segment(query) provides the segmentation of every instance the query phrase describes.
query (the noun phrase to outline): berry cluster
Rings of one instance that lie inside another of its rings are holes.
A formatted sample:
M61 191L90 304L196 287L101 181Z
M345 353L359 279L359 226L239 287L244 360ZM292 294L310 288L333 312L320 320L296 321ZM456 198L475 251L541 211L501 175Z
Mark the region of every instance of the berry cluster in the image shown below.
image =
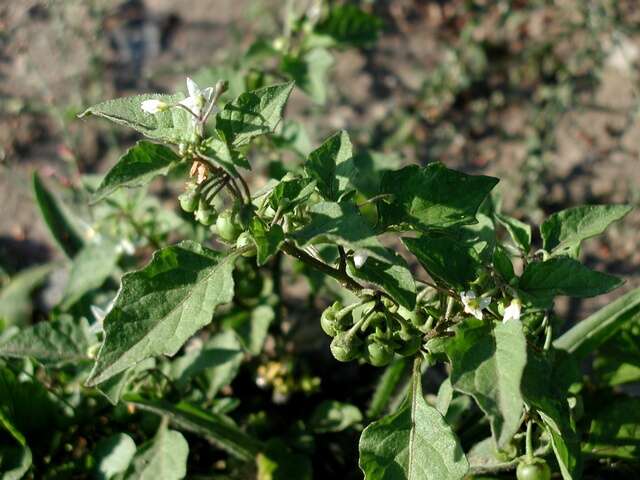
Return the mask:
M346 362L359 358L375 366L383 366L389 364L397 353L402 356L411 356L416 354L422 346L423 334L420 329L427 322L427 315L422 308L418 307L412 312L384 300L372 300L367 302L352 304L344 308L338 300L325 310L321 317L321 327L329 336L333 337L330 348L333 355L338 361ZM354 312L358 307L362 307L362 312L358 320L354 320Z

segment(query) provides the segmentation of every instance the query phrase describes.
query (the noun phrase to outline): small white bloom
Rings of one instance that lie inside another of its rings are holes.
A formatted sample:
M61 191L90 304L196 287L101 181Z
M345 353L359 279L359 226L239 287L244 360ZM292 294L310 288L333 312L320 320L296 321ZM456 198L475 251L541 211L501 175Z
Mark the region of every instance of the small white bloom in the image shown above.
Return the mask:
M150 114L156 114L164 111L168 109L169 105L161 100L153 99L142 101L141 106L142 110Z
M135 247L133 243L127 239L122 239L116 247L116 251L119 253L123 253L127 255L131 255L135 254Z
M189 96L178 103L186 107L194 113L199 118L207 109L212 98L214 91L212 87L208 87L203 90L202 91L196 82L189 77L187 77L187 87Z
M367 252L363 250L358 250L354 253L353 258L354 264L356 268L356 269L360 269L364 264L368 258L368 256L369 256Z
M510 303L510 305L505 309L503 317L503 323L504 323L512 319L519 320L521 315L521 310L522 304L520 300L514 297Z
M482 310L486 308L490 305L491 301L491 297L477 297L475 292L472 290L470 290L461 294L461 300L464 306L464 312L472 315L478 319L483 320L483 315Z

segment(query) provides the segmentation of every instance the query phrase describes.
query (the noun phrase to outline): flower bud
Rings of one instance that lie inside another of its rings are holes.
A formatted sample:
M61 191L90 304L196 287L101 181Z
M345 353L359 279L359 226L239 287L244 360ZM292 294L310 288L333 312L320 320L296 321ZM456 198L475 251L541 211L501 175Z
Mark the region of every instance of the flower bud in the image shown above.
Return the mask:
M142 102L141 105L141 109L146 112L150 114L156 114L167 110L170 106L166 103L160 100L154 99L150 99Z
M368 253L364 250L358 250L354 253L353 258L354 266L358 269L362 267L368 258Z

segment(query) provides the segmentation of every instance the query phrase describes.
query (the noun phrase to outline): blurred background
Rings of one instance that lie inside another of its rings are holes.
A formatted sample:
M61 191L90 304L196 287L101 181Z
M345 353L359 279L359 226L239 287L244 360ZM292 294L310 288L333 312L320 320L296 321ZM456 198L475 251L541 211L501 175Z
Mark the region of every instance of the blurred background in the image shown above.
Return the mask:
M640 4L635 0L439 0L332 2L356 5L370 15L367 25L331 26L331 18L322 20L324 28L339 28L344 38L329 46L312 49L304 59L282 56L281 44L291 33L297 15L315 16L318 2L253 0L54 0L48 1L2 0L0 8L0 287L27 268L60 258L33 201L31 175L35 170L72 211L82 212L87 200L77 193L83 176L105 172L137 138L134 133L95 119L77 119L77 114L99 101L142 92L183 90L187 74L206 86L221 78L231 81L231 95L278 79L277 68L299 81L287 111L292 132L288 139L294 163L336 129L348 129L355 145L385 167L437 161L466 172L494 175L502 179L498 188L504 211L535 225L551 212L585 203L640 203L640 105L638 96L640 56ZM625 291L640 284L640 212L638 208L604 235L588 242L582 255L590 266L626 278ZM18 323L54 305L59 297L56 274L40 289L42 276L34 275L16 298L4 319ZM566 302L558 307L571 319L580 318L622 293L618 291L595 300ZM264 158L252 181L270 174L270 158ZM91 216L78 215L90 224Z

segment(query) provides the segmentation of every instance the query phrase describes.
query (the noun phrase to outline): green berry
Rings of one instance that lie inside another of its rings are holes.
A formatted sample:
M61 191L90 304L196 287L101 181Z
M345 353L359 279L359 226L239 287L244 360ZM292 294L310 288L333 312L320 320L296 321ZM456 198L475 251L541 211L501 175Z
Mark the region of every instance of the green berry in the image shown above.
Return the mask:
M256 254L256 247L254 242L249 232L242 232L238 237L236 241L236 248L241 249L248 247L246 251L242 253L242 257L243 256L247 258L254 257Z
M195 188L189 188L178 197L181 208L186 212L190 213L195 211L198 206L200 196L199 191Z
M402 345L397 351L398 354L406 357L415 355L419 350L422 345L422 339L420 335L418 335L402 342Z
M342 308L342 304L340 302L336 301L322 313L320 321L321 327L326 334L334 338L341 330L339 327L339 323L336 317L337 312Z
M425 311L421 307L416 307L411 313L408 318L412 325L416 327L416 328L420 328L425 325L428 317Z
M381 367L387 365L394 359L394 350L389 346L375 341L367 341L366 348L366 359L372 366Z
M517 480L550 480L551 476L550 468L544 460L536 457L532 462L522 462L518 465L516 473Z
M231 209L227 209L218 216L216 222L216 226L218 234L222 239L228 242L235 242L241 232L240 227L235 217L236 215Z
M339 332L333 339L330 346L331 351L335 359L341 362L347 362L353 360L359 356L362 344L362 340L352 331L347 331L345 332Z
M209 226L216 222L217 218L217 213L215 209L201 200L198 209L195 213L195 219L200 223L206 226Z

